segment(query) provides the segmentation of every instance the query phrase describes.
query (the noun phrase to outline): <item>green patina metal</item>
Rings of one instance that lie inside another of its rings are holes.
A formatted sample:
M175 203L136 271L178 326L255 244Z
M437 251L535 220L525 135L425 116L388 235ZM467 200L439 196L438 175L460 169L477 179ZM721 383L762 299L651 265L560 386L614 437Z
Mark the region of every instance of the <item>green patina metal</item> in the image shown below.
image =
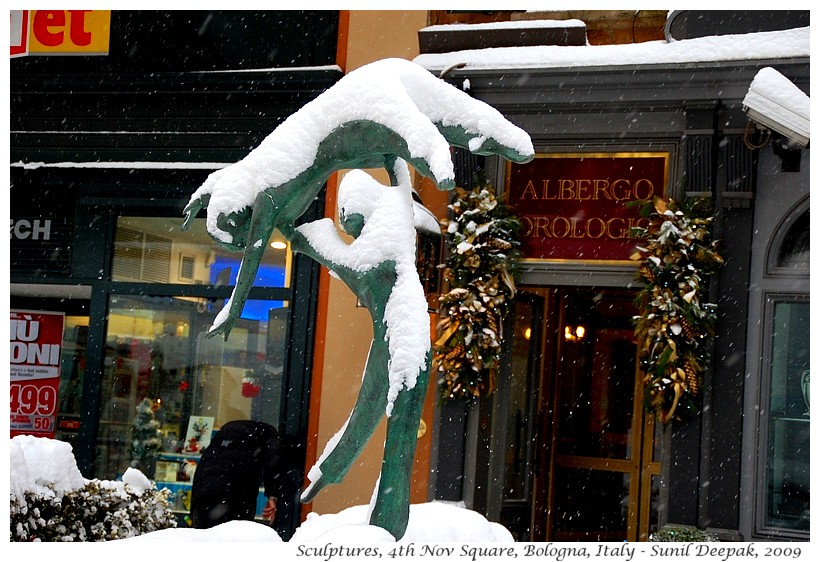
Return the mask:
M370 313L373 325L373 341L366 365L361 389L347 426L336 446L320 464L321 476L303 495L302 502L309 502L327 485L341 481L372 435L385 413L388 400L388 364L390 359L384 315L386 304L397 281L396 264L388 260L365 272L358 272L325 259L295 227L330 175L337 170L361 168L385 168L396 186L393 165L400 157L422 174L436 180L424 159L410 154L405 140L392 129L372 121L360 120L346 123L338 127L321 142L311 166L292 180L260 191L251 207L217 217L218 227L232 236L230 242L214 239L221 245L233 251L244 251L237 281L230 303L227 318L208 333L210 337L221 334L226 340L241 313L270 237L276 227L290 240L292 249L309 256L336 273L358 297ZM419 422L429 377L430 352L413 388L404 388L398 393L387 421L387 432L379 487L369 523L387 529L397 540L404 535L409 518L410 482ZM522 154L490 137L481 137L458 125L435 125L450 145L469 149L480 155L497 155L517 163L530 161L532 154ZM205 193L188 203L182 228L188 228L192 219L210 204L210 194ZM367 220L356 214L342 217L342 228L353 237L358 237ZM439 189L448 190L455 186L451 178L436 182Z
M231 243L217 240L220 245L231 251L245 251L231 301L228 319L207 333L209 337L221 334L227 339L237 319L241 314L265 251L266 243L277 227L295 224L313 201L330 175L338 170L360 168L384 168L390 170L396 158L402 158L422 174L435 180L425 160L410 154L405 140L393 130L376 122L360 120L346 123L338 127L321 142L312 165L295 178L280 185L272 186L259 193L252 207L228 214L220 214L217 221L221 229L233 236ZM532 159L488 137L474 152L487 155L496 154L514 162L525 162ZM467 148L476 135L459 126L437 124L437 128L452 146ZM182 225L183 230L189 228L191 220L210 203L208 194L188 203L184 211L186 217ZM436 183L440 190L451 190L455 185L453 180L447 179Z
M313 483L300 500L308 504L327 485L341 482L366 445L384 415L388 399L388 384L389 340L384 319L386 306L396 284L397 278L395 262L388 260L364 272L358 272L326 260L299 232L286 228L285 236L290 239L292 250L308 255L335 273L348 286L370 313L373 330L373 339L367 359L361 388L349 420L336 445L319 465L321 477ZM427 387L430 357L428 352L424 366L418 374L415 386L400 392L387 423L387 433L378 492L370 520L371 524L385 529L398 539L404 535L409 517L411 475L419 421ZM365 222L361 215L356 214L345 217L340 223L348 234L357 238Z

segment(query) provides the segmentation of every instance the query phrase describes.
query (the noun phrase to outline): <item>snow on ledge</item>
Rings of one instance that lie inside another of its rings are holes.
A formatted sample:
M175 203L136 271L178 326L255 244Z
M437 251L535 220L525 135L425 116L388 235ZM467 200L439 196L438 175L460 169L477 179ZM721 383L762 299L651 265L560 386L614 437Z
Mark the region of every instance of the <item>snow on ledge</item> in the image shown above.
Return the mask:
M437 54L432 53L416 56L413 61L429 70L436 71L461 63L466 63L468 69L496 69L577 67L699 63L705 62L784 59L810 56L810 26L792 30L706 37L673 42L657 41L629 44L606 45L512 47L479 49Z

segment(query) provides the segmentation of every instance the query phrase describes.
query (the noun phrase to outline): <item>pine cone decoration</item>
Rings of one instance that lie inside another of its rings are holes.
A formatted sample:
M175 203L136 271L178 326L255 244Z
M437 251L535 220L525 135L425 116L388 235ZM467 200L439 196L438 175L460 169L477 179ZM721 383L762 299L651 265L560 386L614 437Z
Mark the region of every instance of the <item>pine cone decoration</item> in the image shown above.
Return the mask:
M497 238L492 238L487 244L489 247L500 250L506 250L512 248L512 244L508 241Z
M486 318L487 328L491 330L494 334L498 335L498 326L497 321L494 314L488 314Z
M663 423L697 412L698 404L692 399L700 393L702 370L701 364L708 361L707 337L713 335L711 326L716 320L715 305L700 302L700 290L706 275L716 270L723 262L710 238L708 227L712 219L690 219L673 201L656 198L641 213L648 218L648 225L635 228L635 236L645 240L630 259L641 261L636 275L645 285L636 299L641 315L635 317L635 334L641 368L655 376L648 376L644 384L650 389L648 405L655 409ZM667 335L662 341L657 338L659 334ZM653 372L656 368L663 369L663 373Z
M680 324L681 324L683 332L689 340L694 340L697 338L697 334L690 323L686 318L681 318Z
M459 343L445 355L445 361L449 361L454 359L465 354L466 349L463 344Z
M699 391L699 380L698 371L696 367L693 362L690 360L686 362L684 369L686 376L686 383L692 395L697 395Z

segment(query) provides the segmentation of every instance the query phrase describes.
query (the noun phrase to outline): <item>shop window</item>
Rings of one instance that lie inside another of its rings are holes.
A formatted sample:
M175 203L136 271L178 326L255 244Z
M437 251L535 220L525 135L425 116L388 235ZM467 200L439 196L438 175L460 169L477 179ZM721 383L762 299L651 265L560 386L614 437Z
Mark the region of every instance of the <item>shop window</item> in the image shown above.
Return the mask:
M255 419L265 421L281 429L282 402L285 395L285 360L288 343L288 303L276 301L248 301L250 311L238 320L228 339L206 337L206 332L224 302L205 299L132 295L110 295L107 325L105 359L100 391L100 415L95 464L96 477L110 479L119 478L128 467L135 467L173 493L173 509L181 514L187 513L190 485L201 450L208 444L212 432L228 421L239 419Z
M776 257L775 267L807 272L809 268L810 240L810 218L807 211L797 219L792 227L788 229Z
M205 219L195 219L190 230L182 231L179 227L181 220L168 218L120 216L117 221L112 268L113 281L230 286L235 284L242 254L221 249L206 232ZM289 287L292 256L289 246L277 230L269 242L269 248L264 256L253 285L257 287Z
M66 315L63 336L63 347L61 357L60 379L58 395L59 404L55 437L60 440L65 441L77 448L77 438L81 420L82 409L81 405L83 380L86 368L86 350L89 326L89 316L82 316Z

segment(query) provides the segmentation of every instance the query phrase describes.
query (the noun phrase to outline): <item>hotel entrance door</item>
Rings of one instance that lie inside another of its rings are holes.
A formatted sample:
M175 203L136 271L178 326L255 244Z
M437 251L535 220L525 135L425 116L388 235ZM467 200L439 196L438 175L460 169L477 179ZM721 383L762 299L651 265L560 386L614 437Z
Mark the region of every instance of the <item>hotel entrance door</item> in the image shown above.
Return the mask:
M628 292L602 291L568 291L557 295L559 323L556 359L551 372L545 372L543 377L552 378L551 409L551 466L546 484L546 527L553 540L620 541L646 540L652 523L658 518L654 511L660 463L654 457L652 416L646 416L643 407L643 377L637 368L636 353L631 320L636 313L632 303L635 294Z
M636 347L633 341L634 291L551 288L525 288L516 305L510 378L517 379L530 370L532 399L525 415L519 407L507 421L508 427L521 428L522 418L533 428L532 454L506 455L518 462L507 462L505 473L516 472L516 481L529 481L531 514L530 541L645 541L656 526L660 467L659 455L654 445L654 423L643 407L643 377L637 366ZM505 493L503 507L512 507L512 498ZM530 361L516 361L515 356L530 356ZM526 459L527 468L521 468L521 459ZM533 308L533 300L544 304Z

